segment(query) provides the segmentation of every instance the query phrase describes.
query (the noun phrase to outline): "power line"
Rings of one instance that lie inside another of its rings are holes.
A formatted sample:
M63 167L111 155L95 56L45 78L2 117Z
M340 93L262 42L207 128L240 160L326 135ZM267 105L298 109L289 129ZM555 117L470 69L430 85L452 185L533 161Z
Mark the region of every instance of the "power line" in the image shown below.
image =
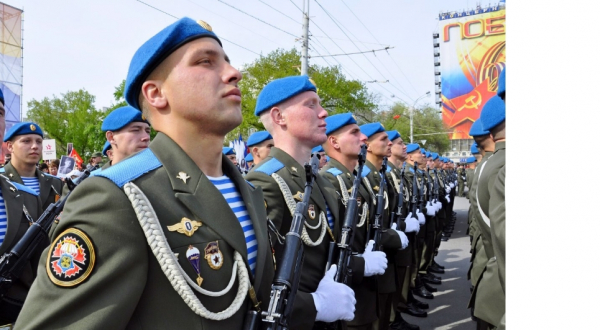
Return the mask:
M262 3L279 13L290 19L299 24L303 24L302 23L297 21L291 17L275 8L267 3L261 0L257 0Z
M388 44L377 43L373 42L369 42L357 40L354 40L363 44L377 45L381 46L385 46ZM351 40L339 38L329 38L331 39L343 41L349 41ZM318 36L314 35L313 37L318 38L326 38L328 37L322 36Z
M318 56L313 56L316 57L326 57L343 56L352 55L368 53L379 51L383 51L395 47L389 47L389 46L382 49L372 50L371 50L360 52L349 53L339 54L324 55Z
M135 0L141 3L158 11L163 13L176 19L180 19L179 18L168 13L151 5L140 0Z
M259 18L241 10L241 9L235 7L221 0L216 0L240 12L257 20L278 30L294 37L295 38L297 38L297 36L280 28L265 21Z

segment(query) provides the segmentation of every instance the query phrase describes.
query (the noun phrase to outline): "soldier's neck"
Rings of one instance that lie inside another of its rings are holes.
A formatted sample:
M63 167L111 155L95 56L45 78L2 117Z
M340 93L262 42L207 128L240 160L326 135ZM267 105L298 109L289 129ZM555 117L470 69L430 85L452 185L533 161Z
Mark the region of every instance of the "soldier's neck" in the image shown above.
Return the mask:
M21 162L15 159L11 159L11 163L19 175L19 176L24 177L33 177L35 176L36 168L36 164L32 163L29 163Z
M377 168L381 168L383 161L383 157L377 156L370 152L367 152L367 157L366 155L367 160L371 163Z
M358 160L356 157L356 155L352 156L344 155L340 154L334 155L336 154L333 154L329 156L333 159L334 159L340 163L351 173L352 173L358 164Z
M393 154L388 160L392 163L397 167L400 168L402 165L405 160L406 162L406 159L403 159L399 157L395 157Z
M295 160L301 165L309 162L312 148L300 144L293 141L289 141L278 139L274 139L274 146L280 149L285 152L291 157Z
M212 135L206 134L199 138L191 138L188 131L188 133L181 132L181 133L172 134L166 134L180 146L182 150L186 153L204 174L213 177L219 177L223 175L222 148L224 140L224 136Z

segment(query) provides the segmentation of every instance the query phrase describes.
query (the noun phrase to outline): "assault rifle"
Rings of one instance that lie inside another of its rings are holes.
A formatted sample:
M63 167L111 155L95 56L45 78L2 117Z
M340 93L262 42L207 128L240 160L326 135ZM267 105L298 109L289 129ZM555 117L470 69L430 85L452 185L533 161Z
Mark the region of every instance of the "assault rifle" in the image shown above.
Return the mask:
M269 307L267 311L261 312L263 322L268 322L268 329L273 330L279 330L288 329L291 313L295 298L299 285L304 257L304 245L301 239L301 233L305 222L308 204L312 191L313 184L318 172L319 159L316 154L312 156L309 164L305 164L306 180L305 188L301 202L296 204L289 232L286 234L281 261L277 269L272 285Z
M374 220L369 229L374 231L373 237L374 241L373 251L381 251L382 249L381 243L382 229L383 220L384 202L384 191L387 184L386 179L387 161L387 157L383 157L382 167L380 173L381 180L379 190L377 196L377 205ZM368 233L367 236L369 238L370 233Z
M68 198L74 189L85 179L89 176L93 167L89 166L82 175L74 182L69 178L65 179L70 190L68 194L57 202L51 203L37 220L33 222L25 233L9 252L4 253L0 258L0 299L6 294L12 286L20 277L24 268L32 257L34 252L47 242L48 238L48 233L55 218L61 213Z
M418 204L417 197L419 194L419 190L417 184L418 184L417 177L417 163L415 162L413 167L414 173L412 184L412 194L410 203L411 211L414 217L417 217L417 210Z
M404 195L404 171L405 169L403 165L400 171L400 176L399 181L400 179L399 188L398 205L396 211L397 212L392 213L392 216L391 223L395 223L397 224L397 228L400 228L400 226L402 219L401 219L403 211Z

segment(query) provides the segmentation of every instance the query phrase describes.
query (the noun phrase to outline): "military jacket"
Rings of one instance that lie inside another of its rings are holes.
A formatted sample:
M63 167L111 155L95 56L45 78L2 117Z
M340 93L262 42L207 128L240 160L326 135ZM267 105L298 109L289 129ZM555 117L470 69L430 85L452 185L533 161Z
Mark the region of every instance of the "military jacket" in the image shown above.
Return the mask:
M404 228L401 230L405 231L406 225L405 220L409 212L409 206L410 196L408 187L409 187L404 176L396 166L390 162L388 162L387 178L389 186L389 190L394 192L393 204L391 211L396 213L400 202L400 189L402 189L402 206L400 218L400 226L397 228ZM414 257L414 251L416 247L416 236L414 232L406 233L409 243L405 249L398 251L395 257L395 262L397 267L404 267L412 265L415 262Z
M63 184L62 180L59 178L43 172L36 168L36 174L35 174L39 181L40 189L39 196L42 202L42 210L44 210L52 203L56 202L60 198L62 194ZM10 162L3 168L6 176L10 178L10 180L16 182L20 184L24 184L19 174Z
M38 275L16 324L17 329L241 329L249 306L248 292L239 291L242 306L220 322L197 315L181 296L212 313L224 311L233 304L242 277L234 272L234 250L242 256L237 264L241 273L246 272L263 309L268 305L274 271L267 231L263 197L260 188L254 188L244 180L232 163L222 156L223 171L232 181L240 195L251 219L258 245L254 275L249 271L246 242L240 222L221 193L183 150L171 138L159 132L148 148L85 180L70 195L48 248L44 252L38 268ZM165 263L164 269L181 280L173 285L159 264L159 258L173 260ZM197 267L203 280L199 289L217 293L214 297L193 288L198 276ZM133 194L134 184L146 195L149 207L139 193ZM150 206L156 213L156 218L150 214ZM160 242L161 230L166 241ZM129 197L137 204L135 210Z
M491 207L490 214L491 229L492 235L492 243L496 259L500 283L504 292L506 292L505 285L506 263L506 236L505 223L506 219L505 196L505 176L506 166L503 166L499 171L492 190L490 192L490 203Z
M470 191L471 188L473 179L474 171L473 169L466 169L466 184Z
M305 241L304 260L299 286L290 319L292 329L311 329L314 325L317 313L311 293L316 291L319 283L324 276L329 247L332 237L338 237L341 224L338 207L337 193L329 181L321 176L317 175L311 194L306 217L305 229L308 236ZM287 205L286 199L293 199L296 203L301 201L301 196L304 192L306 176L303 166L281 149L274 147L270 150L269 156L244 177L254 185L262 188L268 218L273 222L279 234L283 236L289 231L293 215ZM274 245L276 264L280 263L283 252L283 243L276 239L276 234L271 234ZM321 213L325 214L328 206L335 222L332 234L328 228L328 224L321 221ZM280 186L281 180L285 183L289 190L285 193ZM316 246L311 246L306 243L310 240Z
M4 201L7 220L7 226L5 236L3 241L0 245L0 256L9 251L16 245L26 232L30 225L31 221L36 221L41 213L41 202L37 193L33 190L23 185L13 182L6 176L0 174L0 187ZM21 276L12 286L4 298L16 305L22 305L33 282L36 275L36 267L43 249L50 243L47 239L34 254L25 267ZM0 309L3 303L0 299Z
M372 277L363 278L364 270L364 259L359 257L354 259L353 264L353 273L351 286L355 293L356 302L355 318L347 324L354 325L361 325L373 322L377 319L376 301L377 295L376 288ZM356 171L352 173L343 165L332 157L329 162L320 170L320 174L330 182L335 188L337 193L341 195L340 202L340 218L345 220L346 212L346 205L344 204L350 196ZM359 185L357 198L358 214L352 247L352 251L363 254L367 243L367 229L370 223L368 218L373 211L373 208L368 191L363 185ZM341 191L345 189L347 195Z

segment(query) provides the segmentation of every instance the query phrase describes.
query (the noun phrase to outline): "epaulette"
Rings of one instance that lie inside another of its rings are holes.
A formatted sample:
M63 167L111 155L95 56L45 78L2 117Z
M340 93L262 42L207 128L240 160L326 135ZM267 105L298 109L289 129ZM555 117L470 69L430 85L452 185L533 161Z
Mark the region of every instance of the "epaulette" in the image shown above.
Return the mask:
M413 167L409 166L408 167L409 171L412 173L414 173L414 171Z
M270 176L272 174L276 172L285 167L284 164L275 158L273 158L263 164L259 167L254 170L255 171L264 173Z
M58 177L50 174L48 173L43 173L42 176L48 176L54 178L55 178L62 181L61 178Z
M334 167L331 168L326 171L326 172L330 173L335 176L337 176L341 174L342 174L344 173L340 170Z
M387 173L391 172L392 168L388 165L387 166L387 170L386 171Z
M246 180L246 181L248 184L249 185L253 188L255 189L256 187L250 182Z
M162 166L162 164L151 150L148 148L141 152L118 163L102 171L93 171L90 175L90 177L104 177L112 181L121 189L126 183L134 180L149 172Z
M23 191L28 193L34 196L38 196L39 194L39 193L29 187L26 186L22 184L20 184L16 182L11 182L11 184L15 186L19 191Z
M0 169L0 173L5 173L5 168L3 167L1 168Z
M367 166L363 166L363 171L362 169L361 177L366 177L371 171L369 167Z

